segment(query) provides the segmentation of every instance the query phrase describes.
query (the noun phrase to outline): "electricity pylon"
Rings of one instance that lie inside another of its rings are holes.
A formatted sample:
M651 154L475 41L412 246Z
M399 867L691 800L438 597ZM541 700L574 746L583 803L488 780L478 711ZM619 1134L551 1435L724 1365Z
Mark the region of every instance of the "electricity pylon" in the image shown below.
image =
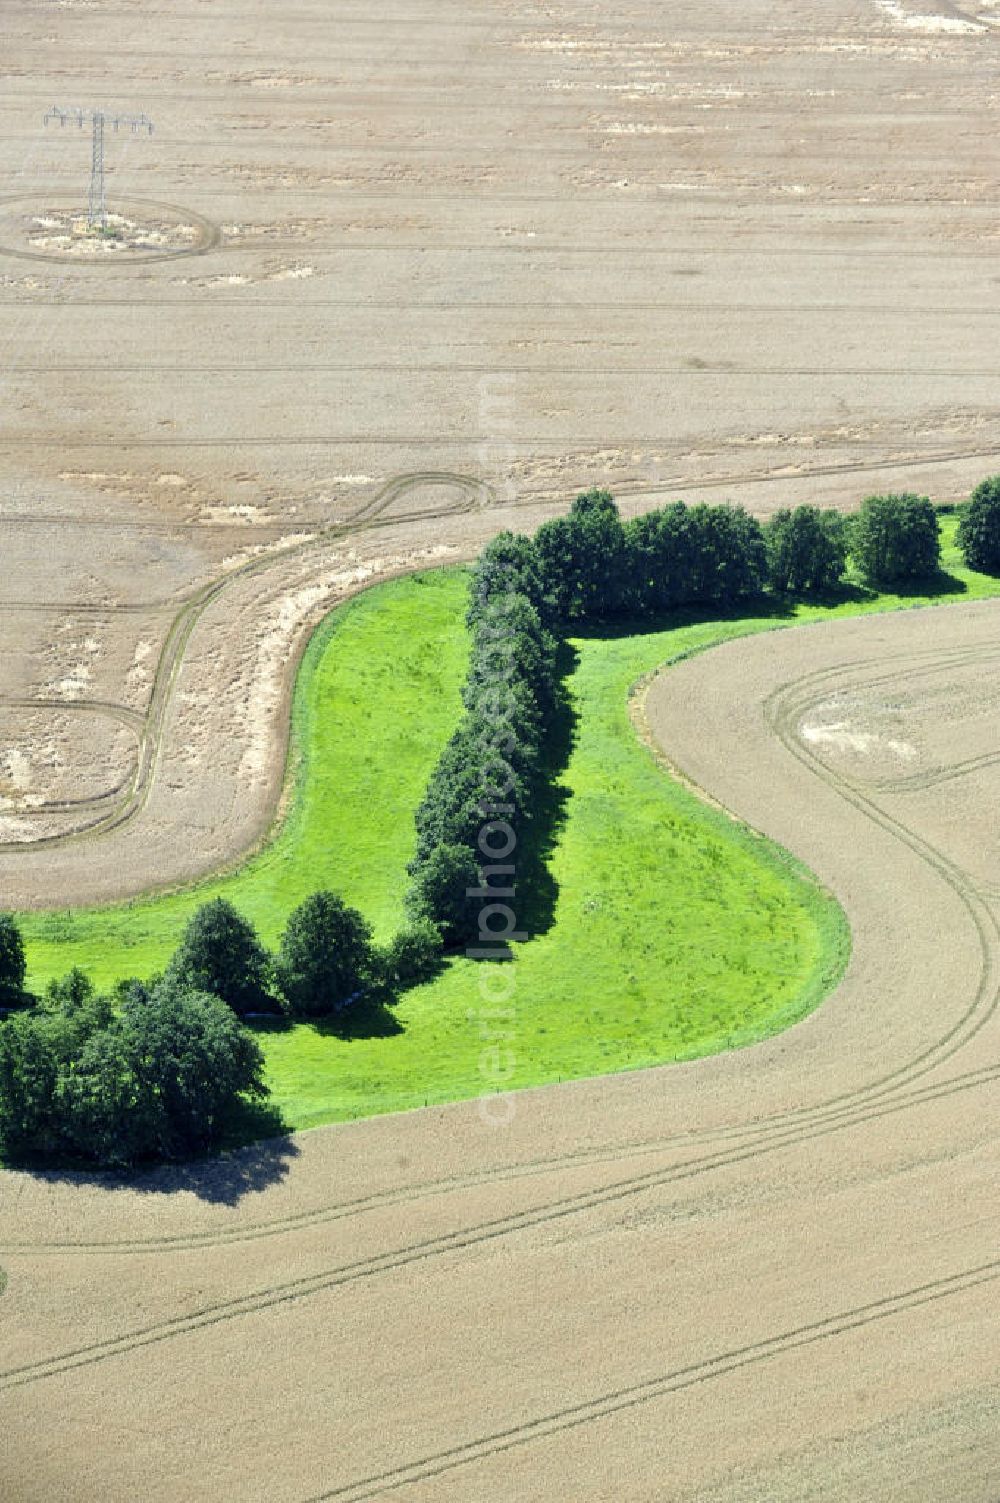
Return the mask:
M117 133L122 126L128 126L134 134L144 129L151 135L153 131L153 124L144 113L134 116L110 114L101 109L65 108L54 106L44 116L44 125L56 118L62 127L70 120L76 120L81 130L88 121L92 127L91 175L88 202L88 225L103 227L107 225L107 212L105 192L104 153L105 127L110 125Z

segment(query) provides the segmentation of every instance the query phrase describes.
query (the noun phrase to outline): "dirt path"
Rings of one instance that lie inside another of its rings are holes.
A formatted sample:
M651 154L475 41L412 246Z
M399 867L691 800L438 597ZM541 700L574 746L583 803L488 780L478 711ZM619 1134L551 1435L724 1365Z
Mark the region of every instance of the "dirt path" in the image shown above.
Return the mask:
M3 1301L9 1452L17 1499L173 1499L200 1496L363 1499L606 1498L727 1502L942 1497L993 1503L996 1481L997 1236L995 1111L1000 1062L1000 906L991 854L997 844L976 811L996 806L996 718L977 690L996 676L998 608L991 604L830 623L733 643L671 669L649 691L649 718L668 755L709 793L804 858L846 903L856 938L851 966L835 997L790 1033L738 1055L521 1094L509 1126L485 1127L474 1103L316 1132L201 1170L160 1174L138 1190L3 1175L0 1255L11 1280Z

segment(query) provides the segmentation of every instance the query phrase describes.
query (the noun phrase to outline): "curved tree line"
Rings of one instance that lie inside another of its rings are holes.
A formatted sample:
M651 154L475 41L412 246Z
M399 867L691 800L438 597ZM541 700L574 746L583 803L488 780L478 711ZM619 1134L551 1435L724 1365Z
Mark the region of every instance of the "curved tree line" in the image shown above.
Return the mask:
M390 1003L401 991L434 975L444 948L463 946L480 958L507 959L510 941L528 937L516 926L519 854L546 804L550 741L561 710L560 650L573 627L657 617L686 607L726 611L764 597L831 597L842 586L849 560L872 589L924 583L940 572L939 519L930 499L906 493L869 497L851 517L806 506L776 512L763 526L740 507L674 504L623 522L612 495L596 489L578 497L567 515L544 523L532 537L503 532L485 546L473 571L467 620L471 643L461 722L442 753L416 815L416 846L406 900L409 922L387 946L376 946L365 918L331 891L316 891L290 915L276 952L268 953L249 921L221 897L195 911L165 972L149 981L123 980L110 995L100 995L77 969L36 998L27 992L24 945L13 916L0 914L0 1009L12 1013L0 1026L0 1147L8 1157L38 1161L71 1160L116 1167L188 1157L217 1145L238 1111L267 1100L262 1050L242 1021L258 1013L319 1020ZM969 568L1000 574L1000 476L979 484L959 516L958 541Z
M512 860L544 797L545 741L559 690L556 666L560 642L573 628L627 619L641 621L684 609L730 610L767 597L832 598L843 585L849 559L870 588L901 588L931 581L941 570L938 514L929 498L906 493L870 496L853 517L807 505L777 511L763 526L741 506L672 504L624 522L610 492L593 490L578 496L568 514L542 524L532 537L503 532L484 547L473 572L468 620L474 640L464 698L467 713L437 764L416 817L418 842L408 902L412 912L438 926L449 944L489 946L499 933L483 914L515 910L517 862ZM970 567L1000 572L1000 476L978 486L960 519L958 538ZM525 937L509 927L500 939ZM497 835L507 859L498 857Z

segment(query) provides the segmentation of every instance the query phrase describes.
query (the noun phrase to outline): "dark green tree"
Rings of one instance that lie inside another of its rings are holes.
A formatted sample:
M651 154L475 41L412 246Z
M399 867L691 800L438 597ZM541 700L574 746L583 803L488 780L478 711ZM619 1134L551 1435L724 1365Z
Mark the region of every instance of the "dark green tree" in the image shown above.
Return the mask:
M864 501L851 529L851 554L866 581L877 588L931 579L940 569L940 542L938 518L929 498L907 493L868 496Z
M463 846L473 854L481 827L498 805L513 823L530 802L529 780L534 771L532 740L519 737L516 724L478 721L468 715L449 741L430 780L425 796L416 812L417 848L410 870L413 875L439 845ZM433 911L425 915L434 919Z
M269 990L269 958L251 923L225 899L218 898L200 906L189 921L179 947L170 963L169 974L172 979L195 991L210 993L221 998L239 1015L274 1009Z
M741 507L724 504L715 506L700 505L690 509L690 556L688 585L692 602L729 607L760 596L767 581L767 555L761 526Z
M126 1167L144 1160L182 1158L216 1144L226 1120L241 1099L265 1097L262 1052L254 1039L220 998L198 993L166 979L150 988L132 987L118 1016L108 998L98 996L79 971L50 988L39 1007L0 1024L0 1143L7 1155L72 1158L107 1167Z
M54 1110L55 1093L59 1075L59 1056L48 1019L31 1012L17 1014L0 1025L0 1144L8 1155L18 1157L37 1152L52 1153L58 1148L59 1136Z
M820 595L834 590L842 578L846 565L848 543L846 521L838 513L804 505L793 510L781 509L769 518L764 528L768 565L768 584L777 594Z
M425 861L416 868L413 881L405 905L413 922L429 921L437 927L445 944L455 946L473 941L478 935L478 918L483 902L469 894L483 885L479 863L468 846L452 844L440 844L433 848Z
M967 505L961 511L956 538L968 568L994 575L1000 574L1000 475L986 478L976 486Z
M377 969L380 982L385 991L392 993L420 984L432 978L440 967L442 951L442 938L437 926L427 919L418 919L403 928L377 953Z
M542 566L535 540L527 536L506 531L498 534L483 547L473 571L468 614L469 625L474 625L489 604L514 594L525 597L542 619L547 619L549 603L546 599Z
M556 617L564 621L571 619L576 613L580 592L579 582L582 565L579 553L581 539L568 516L561 516L543 523L534 536L542 568L545 593L551 601Z
M696 562L699 554L698 527L694 511L679 501L666 508L653 510L634 519L625 525L627 592L629 608L637 615L655 615L692 603L697 599L699 584Z
M11 913L0 913L0 1008L11 1008L22 1004L25 998L26 961L22 935Z
M142 1111L148 1114L156 1157L171 1159L205 1151L217 1142L227 1118L242 1097L260 1101L266 1097L263 1054L255 1037L238 1021L230 1007L216 995L198 991L166 976L144 997L138 994L122 1011L122 1030L125 1048L145 1094Z
M537 710L547 711L554 701L556 686L556 641L527 596L512 592L504 596L495 597L477 618L473 634L469 673L464 694L467 708L483 688L495 691L501 686L522 686L529 691Z
M330 891L318 891L306 899L290 914L275 963L275 978L290 1010L295 1016L320 1017L338 1011L358 996L371 981L373 960L371 928L360 913Z
M160 1156L162 1144L162 1114L154 1091L140 1070L130 1039L117 1021L85 1038L70 1066L60 1069L53 1095L53 1113L63 1151L105 1167L127 1168L143 1160Z
M606 491L592 490L577 497L568 515L543 524L536 533L535 542L541 562L546 595L552 600L556 611L565 620L602 620L624 609L627 597L625 534L614 498Z

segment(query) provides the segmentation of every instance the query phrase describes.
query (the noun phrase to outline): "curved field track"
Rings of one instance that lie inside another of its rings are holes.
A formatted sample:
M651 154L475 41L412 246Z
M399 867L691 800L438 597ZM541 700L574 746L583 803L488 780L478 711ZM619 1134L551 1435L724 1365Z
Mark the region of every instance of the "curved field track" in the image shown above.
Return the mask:
M634 1499L710 1503L878 1499L994 1503L1000 1455L995 1419L999 1268L995 1121L1000 1062L1000 913L995 880L1000 768L995 695L1000 607L987 603L838 622L739 640L674 666L651 685L645 711L667 757L706 792L805 859L845 902L856 936L851 965L836 995L800 1025L763 1046L690 1064L521 1093L505 1126L488 1125L475 1102L323 1130L128 1187L4 1174L0 1230L5 1341L0 1386L7 1394L9 1463L17 1499L349 1499Z

